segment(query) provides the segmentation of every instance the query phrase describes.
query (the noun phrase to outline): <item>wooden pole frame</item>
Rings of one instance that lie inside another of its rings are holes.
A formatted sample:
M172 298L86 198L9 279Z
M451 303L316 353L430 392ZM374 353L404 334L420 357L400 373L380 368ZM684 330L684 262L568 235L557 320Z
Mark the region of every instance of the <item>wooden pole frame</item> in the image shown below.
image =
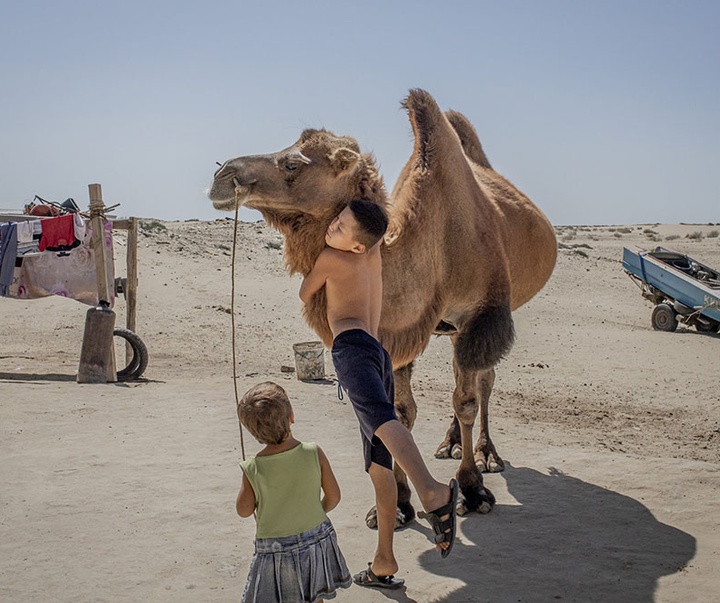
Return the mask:
M128 231L127 241L126 262L127 278L124 289L124 293L126 301L126 328L131 331L135 332L136 328L137 295L138 283L138 262L137 258L138 238L138 230L139 220L134 217L126 219L113 221L112 229L124 230ZM126 345L126 362L130 362L132 358L132 348L128 342Z
M134 332L136 328L138 277L138 238L139 218L131 217L126 219L112 220L112 230L128 230L127 241L126 263L127 275L124 291L126 302L126 328ZM107 255L107 250L104 244L105 229L104 206L100 184L88 184L91 206L91 222L93 230L93 240L91 244L94 251L101 250L95 256L99 298L109 303L111 293L114 289L114 283L109 283L106 265ZM0 216L0 222L41 220L46 218L19 213ZM126 346L126 362L130 362L132 358L132 348L128 342ZM113 345L112 382L116 381L116 370ZM102 261L98 261L98 257L102 257ZM93 212L93 201L95 210Z

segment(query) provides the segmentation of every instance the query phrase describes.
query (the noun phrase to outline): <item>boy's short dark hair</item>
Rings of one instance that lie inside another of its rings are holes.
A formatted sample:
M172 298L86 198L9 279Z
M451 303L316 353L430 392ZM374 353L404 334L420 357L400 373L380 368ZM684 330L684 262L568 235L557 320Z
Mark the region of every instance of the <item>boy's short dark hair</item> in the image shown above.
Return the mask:
M292 407L286 392L283 388L272 382L263 382L252 387L245 393L238 404L237 409L239 420L258 441L263 444L278 444L284 441L290 434L290 417L292 413Z
M388 224L388 217L386 212L383 207L369 200L356 199L349 202L349 206L361 230L355 234L359 242L363 244L368 250L372 247L380 240L387 230Z

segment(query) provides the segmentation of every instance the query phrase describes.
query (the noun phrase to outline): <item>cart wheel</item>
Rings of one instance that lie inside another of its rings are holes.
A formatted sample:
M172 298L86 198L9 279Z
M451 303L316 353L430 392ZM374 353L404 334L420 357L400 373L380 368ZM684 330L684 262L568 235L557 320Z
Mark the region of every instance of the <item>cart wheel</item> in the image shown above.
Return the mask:
M135 380L139 379L147 367L148 361L148 352L145 345L137 334L130 330L122 328L115 328L113 334L116 337L120 337L130 344L133 352L132 357L128 365L124 368L117 371L117 378L120 382Z
M653 328L661 331L672 332L676 330L678 323L676 316L672 308L667 304L662 303L655 306L652 313L651 320Z

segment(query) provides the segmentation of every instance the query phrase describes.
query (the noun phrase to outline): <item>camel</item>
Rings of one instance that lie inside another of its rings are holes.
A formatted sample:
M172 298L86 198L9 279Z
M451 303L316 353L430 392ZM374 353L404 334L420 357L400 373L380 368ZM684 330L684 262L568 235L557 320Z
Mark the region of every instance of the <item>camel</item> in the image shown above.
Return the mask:
M384 294L379 339L392 358L395 380L397 418L411 430L418 414L411 386L412 362L423 352L433 334L448 335L452 341L455 388L452 397L454 419L435 456L461 458L456 475L462 491L457 513L489 512L495 504L495 497L483 484L482 470L500 471L505 467L490 437L488 409L497 364L510 350L514 340L512 312L533 297L549 279L556 261L557 246L553 227L543 213L520 191L491 168L474 127L465 116L454 111L443 112L428 92L413 88L403 102L414 134L414 148L389 197L372 154L362 153L356 139L317 129L306 129L292 146L275 153L231 158L216 171L208 196L217 210L234 211L237 203L260 211L266 221L284 236L284 258L290 273L308 274L325 243L324 234L333 217L353 198L368 199L387 208L391 221L382 245ZM329 348L333 336L327 323L324 288L303 309L304 318ZM394 471L398 487L397 527L401 527L416 517L406 476L396 464ZM472 429L479 412L479 438L473 447ZM375 520L372 509L365 521L373 528Z

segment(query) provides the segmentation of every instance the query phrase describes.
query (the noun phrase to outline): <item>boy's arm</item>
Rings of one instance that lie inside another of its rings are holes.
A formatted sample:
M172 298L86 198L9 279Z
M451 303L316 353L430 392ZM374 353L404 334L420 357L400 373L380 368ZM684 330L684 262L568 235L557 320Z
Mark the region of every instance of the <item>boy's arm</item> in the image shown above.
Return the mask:
M319 446L317 449L320 463L321 473L321 486L323 491L322 506L326 513L330 511L336 507L340 501L341 497L340 487L335 477L329 462L325 454Z
M251 485L244 472L243 473L242 482L236 500L236 510L239 516L244 517L248 517L254 513L256 504L254 492Z
M318 257L312 269L305 277L302 283L299 291L299 295L303 303L307 304L315 294L325 285L329 272L329 254L324 250Z

